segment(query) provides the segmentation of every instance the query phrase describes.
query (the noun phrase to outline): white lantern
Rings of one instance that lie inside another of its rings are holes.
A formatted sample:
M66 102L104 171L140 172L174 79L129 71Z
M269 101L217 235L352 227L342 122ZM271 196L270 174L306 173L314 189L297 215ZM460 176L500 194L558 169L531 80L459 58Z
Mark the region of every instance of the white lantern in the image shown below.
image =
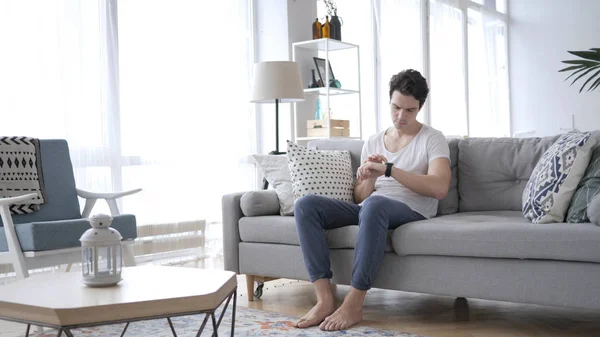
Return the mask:
M113 219L108 215L102 214L98 214L91 217L89 221L93 228L86 231L80 238L82 249L82 267L83 283L89 286L94 286L98 287L114 285L121 281L122 261L122 237L118 231L110 227Z

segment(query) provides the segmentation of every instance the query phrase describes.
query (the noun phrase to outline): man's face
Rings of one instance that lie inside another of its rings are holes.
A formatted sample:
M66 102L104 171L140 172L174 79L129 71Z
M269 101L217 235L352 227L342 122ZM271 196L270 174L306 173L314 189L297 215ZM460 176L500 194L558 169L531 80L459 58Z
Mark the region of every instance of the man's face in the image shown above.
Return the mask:
M419 105L419 101L412 96L406 96L402 94L398 91L394 91L391 98L390 104L390 108L392 120L394 124L397 129L403 129L411 126L417 123L416 117L420 109Z

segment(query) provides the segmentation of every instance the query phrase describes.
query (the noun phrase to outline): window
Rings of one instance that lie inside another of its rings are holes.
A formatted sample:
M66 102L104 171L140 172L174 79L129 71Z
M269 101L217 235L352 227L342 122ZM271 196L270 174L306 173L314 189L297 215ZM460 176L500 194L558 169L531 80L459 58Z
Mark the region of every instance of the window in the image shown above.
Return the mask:
M363 108L366 116L373 108L377 113L376 130L380 131L392 125L389 114L389 78L403 69L411 68L421 71L428 81L430 88L430 95L418 118L449 136L510 136L507 39L507 0L371 0L374 20L372 27L365 27L361 30L353 30L346 34L343 27L343 37L360 44L370 40L375 47L370 59L361 56L361 67L369 66L372 58L374 66L370 76L361 76L361 78L375 78L376 93L368 108ZM357 21L358 13L345 1L340 1L338 12Z
M223 247L210 237L220 237L221 199L224 194L254 189L255 168L244 160L254 151L255 137L253 106L247 103L253 59L252 54L251 3L246 0L221 0L212 2L191 0L94 0L77 1L65 0L0 1L0 83L0 134L63 139L68 140L78 188L103 192L142 187L142 193L121 199L120 212L136 214L139 238L168 230L174 240L153 241L156 247L149 253L197 248L205 242L189 236L180 238L181 233L204 231L202 224L208 223L207 246L214 245L216 255ZM147 254L147 241L140 240L136 254ZM106 203L98 202L93 212L109 213ZM214 13L226 13L226 25L222 16Z

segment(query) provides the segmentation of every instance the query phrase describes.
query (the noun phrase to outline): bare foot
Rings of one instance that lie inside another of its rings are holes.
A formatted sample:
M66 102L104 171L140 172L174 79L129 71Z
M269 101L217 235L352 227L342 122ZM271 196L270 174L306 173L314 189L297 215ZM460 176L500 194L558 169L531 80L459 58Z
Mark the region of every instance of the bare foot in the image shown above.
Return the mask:
M362 305L352 305L348 303L344 302L341 307L337 310L330 316L326 317L324 321L320 325L321 330L329 331L333 331L344 330L349 328L362 321Z
M297 322L293 325L298 328L306 328L312 326L317 325L324 321L325 318L330 315L335 311L335 299L332 297L330 300L320 301L304 316Z

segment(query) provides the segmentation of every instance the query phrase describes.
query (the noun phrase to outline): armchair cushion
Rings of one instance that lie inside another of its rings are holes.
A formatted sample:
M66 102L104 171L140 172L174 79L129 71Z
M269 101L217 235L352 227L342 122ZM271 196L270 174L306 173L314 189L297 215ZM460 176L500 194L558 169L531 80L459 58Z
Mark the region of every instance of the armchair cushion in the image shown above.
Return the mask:
M80 238L83 233L91 227L87 220L80 218L75 219L52 221L21 223L15 225L17 236L23 251L41 251L76 247L80 246ZM132 239L137 237L136 220L134 215L124 214L115 216L111 227L119 231L124 239ZM0 252L4 251L8 251L8 247L4 229L0 231Z
M13 223L18 224L31 223L45 221L49 221L81 218L81 213L79 201L77 197L74 175L68 145L66 140L56 139L42 139L40 142L40 150L42 169L46 194L44 204L40 206L40 210L36 212L22 215L13 215ZM2 239L3 245L6 246L5 239ZM4 237L3 230L1 236Z
M278 215L280 212L280 205L278 196L275 190L257 190L245 193L240 200L240 207L244 215L249 217L267 215Z

